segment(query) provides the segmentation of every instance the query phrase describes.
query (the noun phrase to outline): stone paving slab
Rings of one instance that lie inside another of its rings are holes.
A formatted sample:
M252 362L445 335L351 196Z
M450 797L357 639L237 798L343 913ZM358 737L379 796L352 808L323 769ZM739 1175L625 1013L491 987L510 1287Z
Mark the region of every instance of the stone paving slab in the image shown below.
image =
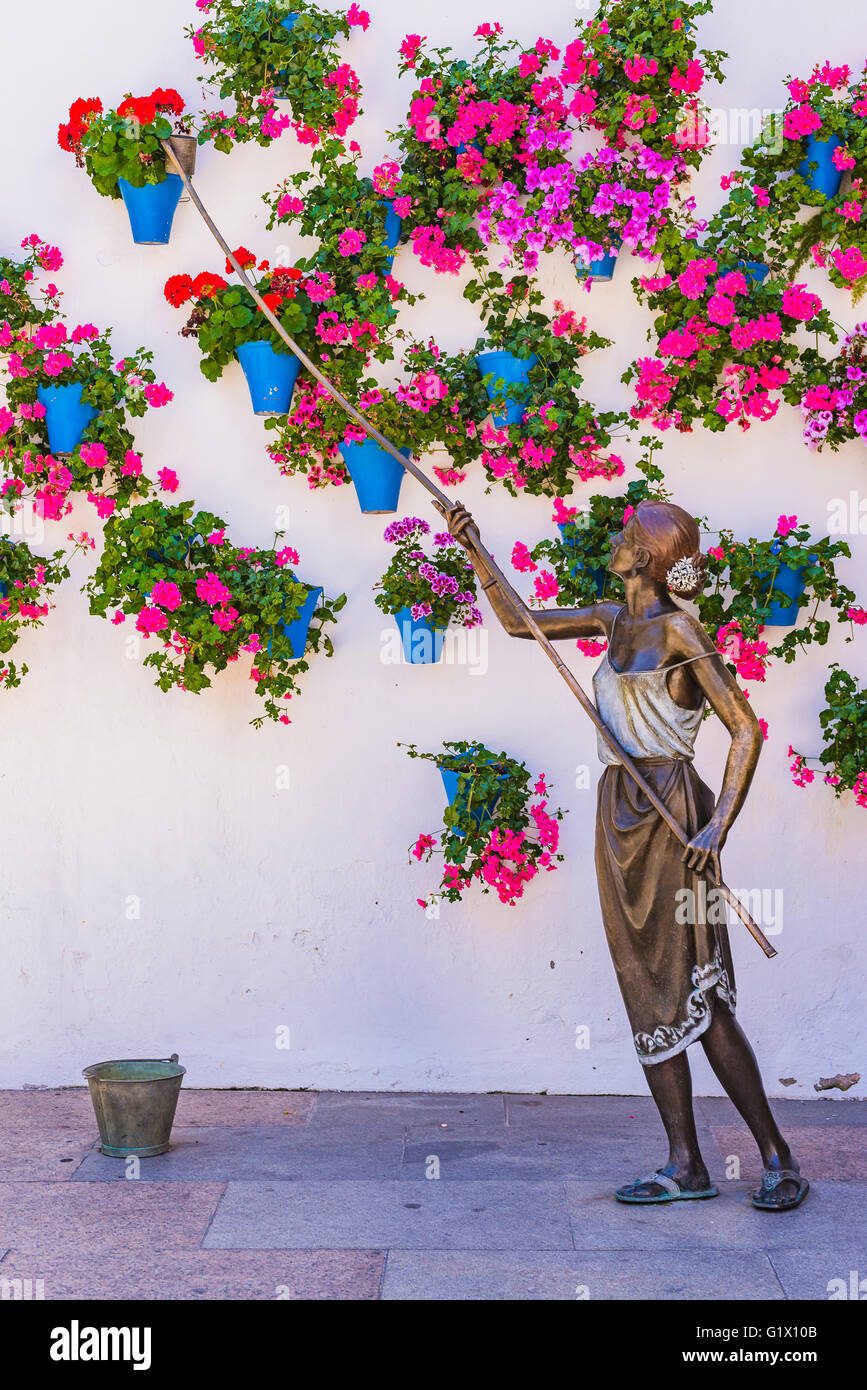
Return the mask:
M0 1090L0 1131L5 1132L16 1127L26 1125L33 1127L40 1126L56 1128L64 1126L79 1128L83 1125L89 1125L95 1128L95 1118L88 1087L71 1089L23 1090Z
M124 1184L67 1182L57 1183L0 1183L0 1245L32 1253L59 1253L64 1249L93 1252L103 1251L142 1252L149 1260L154 1251L199 1248L225 1186L215 1183L145 1183L128 1179Z
M408 1128L425 1131L435 1131L444 1125L501 1130L505 1125L505 1109L502 1094L462 1094L321 1092L310 1123L311 1132L329 1135L363 1129L370 1139L402 1136Z
M828 1300L833 1296L848 1301L855 1298L862 1302L867 1296L867 1245L863 1244L858 1248L843 1244L848 1234L843 1227L837 1234L841 1243L837 1248L815 1249L809 1248L796 1251L773 1251L770 1258L787 1298L795 1300L809 1299Z
M287 1249L292 1248L330 1249L398 1247L404 1249L569 1249L572 1243L563 1184L550 1182L339 1182L249 1183L229 1183L204 1242L205 1248Z
M384 1300L564 1301L645 1299L656 1300L706 1300L749 1299L768 1301L782 1300L784 1295L770 1259L763 1253L721 1251L705 1252L650 1253L643 1251L545 1251L524 1253L511 1250L493 1251L389 1250L381 1294Z
M0 1131L0 1181L56 1182L69 1181L98 1138L93 1128L51 1128L23 1126Z
M440 1179L445 1180L504 1180L537 1181L571 1178L594 1179L610 1188L642 1175L667 1157L667 1145L662 1137L636 1134L582 1135L574 1139L532 1139L524 1129L517 1135L510 1130L503 1139L432 1136L429 1142L407 1141L400 1177L406 1181L425 1178L431 1159L438 1159ZM721 1161L711 1152L705 1154L709 1165L721 1172Z
M183 1127L200 1126L307 1125L316 1107L316 1094L312 1092L283 1091L207 1090L181 1088L176 1115L176 1125Z
M140 1180L147 1182L209 1182L278 1180L285 1181L343 1179L368 1180L399 1177L404 1142L398 1137L385 1141L368 1142L361 1131L352 1142L338 1142L313 1133L308 1126L257 1126L173 1128L170 1152L140 1160ZM75 1182L127 1182L124 1162L95 1151L89 1154L74 1174Z
M125 1253L96 1256L82 1252L36 1254L12 1250L0 1262L0 1279L42 1280L44 1300L231 1300L260 1301L312 1299L343 1300L375 1300L379 1293L385 1255L376 1251L310 1251L306 1250L272 1251L173 1250L131 1257Z
M809 1125L834 1126L867 1125L867 1102L853 1098L839 1098L835 1100L818 1096L814 1099L771 1099L771 1108L780 1127L784 1132L787 1127ZM740 1116L731 1102L725 1097L696 1097L695 1102L696 1113L713 1124L729 1125L741 1123Z
M567 1181L565 1185L576 1249L671 1250L687 1249L772 1251L836 1247L845 1231L846 1242L867 1247L867 1183L839 1183L824 1181L813 1183L807 1200L796 1210L785 1213L759 1212L752 1207L748 1197L756 1184L735 1181L721 1185L718 1198L699 1201L681 1201L655 1206L637 1206L618 1203L596 1183Z
M847 1126L836 1124L829 1130L819 1126L786 1126L783 1132L803 1172L809 1180L825 1178L838 1181L867 1180L867 1132L861 1125ZM712 1126L713 1133L722 1155L736 1155L741 1161L741 1176L746 1179L760 1179L762 1170L760 1156L747 1126Z
M513 1128L530 1129L535 1133L550 1125L565 1131L570 1128L646 1125L652 1126L662 1132L662 1123L652 1099L648 1096L619 1097L506 1094L505 1101L509 1126Z

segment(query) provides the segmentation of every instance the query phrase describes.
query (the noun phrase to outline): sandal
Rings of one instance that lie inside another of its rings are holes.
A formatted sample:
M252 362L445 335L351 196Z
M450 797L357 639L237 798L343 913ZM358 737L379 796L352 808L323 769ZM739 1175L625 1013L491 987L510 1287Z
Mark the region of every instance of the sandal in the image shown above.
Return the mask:
M778 1211L793 1209L803 1201L810 1189L809 1182L798 1173L784 1169L763 1169L762 1186L752 1194L751 1203L757 1210ZM779 1185L786 1180L796 1183L798 1190L794 1196L782 1196L777 1200L771 1200Z
M660 1204L678 1200L694 1200L711 1198L718 1195L718 1189L714 1186L698 1191L682 1189L675 1179L659 1170L616 1190L615 1195L617 1201L632 1204ZM637 1195L635 1189L649 1183L653 1183L663 1188L663 1193L656 1195Z

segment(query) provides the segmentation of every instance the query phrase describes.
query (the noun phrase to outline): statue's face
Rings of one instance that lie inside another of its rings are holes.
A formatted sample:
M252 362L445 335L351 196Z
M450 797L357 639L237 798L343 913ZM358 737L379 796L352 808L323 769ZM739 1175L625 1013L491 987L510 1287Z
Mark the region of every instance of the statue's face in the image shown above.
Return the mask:
M623 576L633 572L636 557L631 516L622 530L612 535L610 543L611 551L608 568L612 573Z

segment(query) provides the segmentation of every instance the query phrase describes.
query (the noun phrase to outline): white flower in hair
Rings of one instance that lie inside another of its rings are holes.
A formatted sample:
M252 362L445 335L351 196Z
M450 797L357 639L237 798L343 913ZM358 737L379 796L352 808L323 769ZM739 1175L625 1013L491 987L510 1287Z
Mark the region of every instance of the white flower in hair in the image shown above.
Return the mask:
M676 593L688 593L694 590L701 582L703 578L703 572L695 565L689 557L679 559L667 574L667 582L669 589Z

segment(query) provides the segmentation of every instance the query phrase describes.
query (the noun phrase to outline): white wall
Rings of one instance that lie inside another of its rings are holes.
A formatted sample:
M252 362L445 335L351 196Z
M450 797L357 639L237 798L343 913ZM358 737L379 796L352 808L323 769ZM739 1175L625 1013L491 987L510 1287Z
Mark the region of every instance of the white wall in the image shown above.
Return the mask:
M196 346L176 336L182 318L161 296L167 274L220 266L220 257L191 205L180 208L169 248L133 247L123 206L101 199L55 143L56 126L74 97L174 85L196 103L195 64L181 28L196 12L171 0L120 6L113 0L48 1L38 11L12 6L3 20L7 73L0 91L4 148L0 249L10 255L31 229L60 244L67 262L59 277L70 316L114 325L117 346L147 344L177 398L137 430L147 469L177 468L182 492L227 518L233 539L265 545L286 503L304 577L348 595L332 661L316 661L287 728L250 729L257 703L240 668L224 674L205 695L162 694L125 650L125 633L87 615L81 562L43 632L24 636L18 652L33 668L20 690L0 695L0 890L4 943L0 990L0 1086L77 1084L82 1066L110 1056L181 1054L191 1085L392 1089L632 1092L644 1089L602 933L592 862L595 791L574 788L576 765L595 764L593 730L541 654L491 628L488 672L381 664L382 620L369 591L387 563L380 518L362 517L350 492L308 494L303 480L282 480L264 452L263 424L252 416L239 368L214 386L200 377ZM867 679L867 636L846 647L835 635L831 646L774 671L754 699L772 727L749 802L726 850L728 882L786 890L779 959L768 963L740 928L734 940L743 1018L773 1093L811 1097L816 1078L864 1068L862 908L865 813L821 787L795 790L787 772L786 746L819 752L817 719L828 660L839 659ZM415 904L433 882L433 866L408 865L406 847L421 829L436 831L443 798L437 773L395 747L474 736L549 772L558 802L569 810L563 838L568 861L512 910L476 893L430 922ZM667 439L663 463L677 501L744 535L769 533L780 511L806 517L823 535L829 498L867 487L867 455L854 443L837 456L809 456L796 412L748 432ZM702 40L731 54L721 105L779 106L784 77L827 57L860 65L861 0L836 0L834 6L729 0L701 23ZM387 150L384 131L398 125L411 87L394 76L396 47L407 30L469 49L476 24L497 16L516 37L570 40L573 11L560 0L423 3L418 0L368 0L374 23L348 50L366 85L358 136L372 166ZM197 188L229 240L271 254L280 237L266 232L260 195L302 162L291 133L267 151L201 152ZM587 299L564 261L546 272L548 285L618 340L587 375L601 405L624 402L619 373L643 345L647 317L631 300L629 263ZM485 494L478 477L462 490L497 556L552 532L549 502ZM424 270L403 250L396 268L428 296L413 325L453 348L474 340L478 323L455 283ZM718 150L695 182L709 212L721 198L717 177L738 161L733 148ZM709 723L701 737L698 768L717 786L726 750L721 730ZM860 538L845 577L865 597L867 540ZM818 279L814 284L845 326L862 316ZM86 503L43 542L96 523ZM427 514L424 492L408 479L401 511ZM719 1091L698 1049L693 1049L698 1092ZM578 1024L590 1025L590 1050L573 1046ZM129 894L141 898L141 920L125 919ZM589 683L593 663L574 652L575 670ZM279 1026L291 1028L291 1050L274 1046ZM291 790L276 790L282 766L290 768Z

